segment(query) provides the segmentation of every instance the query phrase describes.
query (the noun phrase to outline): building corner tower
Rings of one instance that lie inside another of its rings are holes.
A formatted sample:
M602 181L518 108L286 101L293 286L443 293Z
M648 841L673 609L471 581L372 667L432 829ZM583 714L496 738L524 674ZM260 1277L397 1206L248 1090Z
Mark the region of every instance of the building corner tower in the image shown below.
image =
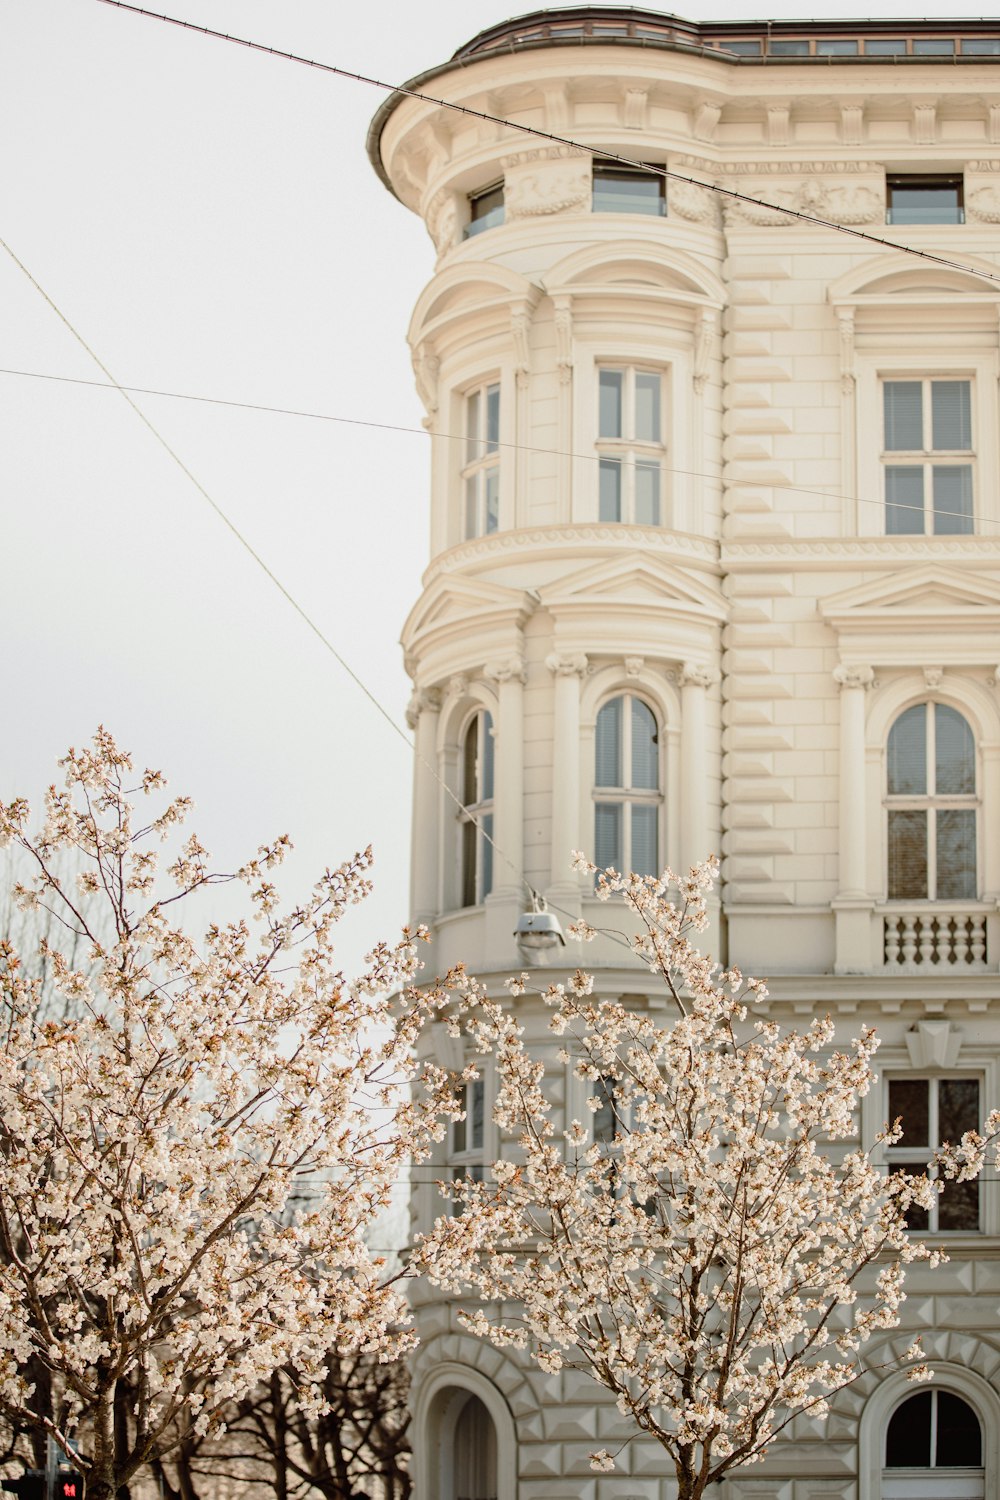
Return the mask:
M912 1165L936 1145L948 1110L967 1129L1000 1099L1000 838L1000 469L997 381L1000 368L996 153L1000 138L1000 28L994 22L692 23L641 9L592 6L540 12L488 29L406 87L375 114L368 149L384 184L427 224L438 258L408 331L432 448L429 568L403 633L416 747L411 907L432 934L431 971L462 961L493 990L535 960L514 938L519 919L541 897L564 926L580 914L606 929L610 913L570 865L571 851L646 874L725 853L725 883L706 944L718 957L771 980L771 1013L785 1023L830 1011L845 1039L864 1021L879 1024L883 1077L858 1126L865 1144L903 1102L927 1127L900 1157ZM887 1361L921 1331L939 1384L980 1426L980 1461L956 1477L934 1458L900 1478L887 1435L901 1410L924 1439L904 1385L867 1376L822 1426L800 1419L760 1465L725 1481L728 1500L879 1500L1000 1494L999 1193L987 1183L964 1198L945 1195L924 1231L948 1240L952 1263L933 1280L914 1269L902 1330L883 1341ZM450 1296L418 1292L413 1424L416 1500L665 1500L674 1493L663 1451L637 1436L611 1476L592 1473L588 1454L630 1436L612 1402L584 1375L544 1375L517 1351L497 1351L463 1331ZM441 1149L438 1174L483 1173L502 1151L485 1076ZM662 999L611 933L584 950L601 996L656 1008ZM569 1115L587 1118L587 1100L553 1053L549 1079ZM434 1188L421 1183L412 1196L417 1229L444 1210ZM541 1007L522 999L520 1016L541 1051L550 1043ZM443 1060L467 1061L446 1037Z

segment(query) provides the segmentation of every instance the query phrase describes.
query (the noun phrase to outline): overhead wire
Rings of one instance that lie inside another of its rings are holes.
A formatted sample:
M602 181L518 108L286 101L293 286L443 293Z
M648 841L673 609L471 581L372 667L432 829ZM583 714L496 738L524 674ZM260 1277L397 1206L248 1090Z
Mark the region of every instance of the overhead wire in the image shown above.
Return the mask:
M321 421L341 425L443 440L463 444L469 441L467 435L323 412L134 385L120 386L111 381L99 381L50 373L0 367L0 374L106 390L113 390L221 407ZM735 485L745 488L766 488L848 504L869 505L885 508L890 504L894 510L911 510L925 516L939 516L955 521L956 513L899 501L890 502L864 495L845 495L831 488L808 487L788 481L769 479L765 482L747 478L736 480L723 474L699 471L661 462L660 471L684 478L701 479L718 486ZM589 453L509 441L499 440L496 446L500 449L557 458L567 458L592 463L621 462L597 451ZM977 520L982 525L1000 527L1000 519L981 515Z
M336 661L468 821L473 824L498 857L514 874L534 901L537 893L524 872L497 843L481 822L466 806L336 647L254 547L132 397L130 390L122 385L6 241L0 236L0 245L76 341L107 378L110 386L118 391L145 427L309 629ZM602 927L602 934L632 952L632 945L620 934ZM552 908L575 922L577 915L552 902Z
M318 70L338 77L426 103L486 123L502 126L517 133L584 151L592 150L579 140L432 95L404 84L394 84L360 73L166 14L152 11L124 0L97 0L115 8ZM763 208L885 248L889 248L994 283L1000 282L1000 272L991 272L951 258L827 219L803 209L795 209L662 166L601 148L600 160L643 170L673 181L704 189L732 200Z

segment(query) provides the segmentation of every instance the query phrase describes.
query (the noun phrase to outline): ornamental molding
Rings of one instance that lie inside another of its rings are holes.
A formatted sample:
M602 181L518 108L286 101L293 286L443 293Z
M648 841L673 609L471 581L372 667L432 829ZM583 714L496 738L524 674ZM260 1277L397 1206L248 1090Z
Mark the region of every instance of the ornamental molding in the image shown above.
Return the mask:
M764 177L787 176L811 178L829 175L869 175L881 177L885 169L880 162L852 160L776 161L772 160L716 163L700 163L721 177L759 175Z
M1000 188L990 186L977 189L968 195L966 203L966 216L972 220L988 223L1000 223ZM998 170L1000 170L1000 163L997 163Z
M690 685L706 690L721 681L721 672L716 668L691 662L684 662L678 674L678 683L682 688Z
M552 216L581 209L589 204L592 189L589 159L578 163L565 165L554 171L548 169L516 173L508 172L505 178L505 217L508 221L533 217Z
M624 671L627 678L638 678L642 673L644 666L645 657L636 655L634 656L626 656L623 660Z
M588 553L597 562L609 553L632 552L645 555L657 554L719 574L719 543L693 534L619 523L591 524L515 529L460 543L441 554L433 561L426 576L427 587L436 576L462 571L479 560L494 562L501 560L504 554L517 554L539 550L544 551L548 560ZM470 581L469 587L479 587L478 582Z
M584 160L589 164L592 154L585 149L566 145L553 145L553 146L530 149L508 154L501 158L500 165L505 171L512 168L544 162L574 160Z
M415 689L407 703L406 714L406 721L411 731L416 730L420 714L425 713L436 714L440 712L442 705L442 693L440 689L434 688Z
M439 258L459 243L460 233L459 199L457 194L446 189L438 192L431 200L424 214L426 226L436 250Z
M667 185L669 213L693 223L717 225L720 221L719 195L707 187L673 179Z
M722 208L725 224L748 224L765 227L786 226L794 222L794 214L803 212L845 225L858 225L881 221L884 209L883 195L868 185L844 185L810 179L793 189L780 188L776 192L766 187L761 190L771 200L768 204L732 198L724 199Z
M724 572L733 572L759 568L771 571L778 569L828 568L838 564L855 566L860 562L869 567L889 566L906 561L929 563L935 560L964 561L983 569L1000 569L1000 537L971 536L953 537L936 535L931 537L871 537L753 541L730 540L721 544L720 559Z
M919 1069L954 1067L957 1063L962 1041L962 1032L947 1020L928 1020L919 1022L907 1031L904 1038L912 1065Z

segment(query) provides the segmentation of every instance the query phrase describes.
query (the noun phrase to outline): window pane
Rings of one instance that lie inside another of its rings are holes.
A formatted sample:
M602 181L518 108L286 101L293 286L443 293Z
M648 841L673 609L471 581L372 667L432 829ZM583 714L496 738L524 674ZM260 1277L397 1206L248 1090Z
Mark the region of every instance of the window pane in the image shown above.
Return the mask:
M865 39L865 54L873 56L898 55L906 53L906 41L902 38L894 38L890 39Z
M888 816L888 899L893 900L922 900L927 898L927 813L916 810L890 810Z
M922 534L925 528L923 489L923 468L916 466L886 468L886 531L887 535L904 534Z
M599 1101L598 1106L593 1115L593 1138L595 1142L611 1144L616 1136L616 1121L611 1092L613 1088L613 1080L601 1078L593 1083L593 1095Z
M602 459L599 464L599 521L604 522L619 522L621 518L621 489L622 467L620 461Z
M642 525L660 525L660 464L638 461L635 467L635 523Z
M479 801L477 769L479 724L478 714L470 723L465 737L463 759L463 785L462 798L464 805L469 806Z
M952 55L954 51L954 40L949 38L914 38L912 49L914 55Z
M929 1084L927 1080L895 1079L889 1081L889 1123L900 1117L905 1131L901 1142L908 1147L928 1146L930 1142L929 1129Z
M888 179L888 221L894 224L955 224L963 222L961 179L910 179ZM914 51L919 45L915 41Z
M594 860L599 869L603 869L610 865L621 871L624 862L622 856L622 804L595 804L595 853Z
M935 709L936 777L935 791L939 795L975 794L975 746L971 728L962 715L948 705L936 704Z
M933 465L933 529L936 534L971 534L973 530L972 475L971 465Z
M663 179L657 175L595 167L593 183L593 211L598 212L624 212L648 214L658 216L664 212Z
M888 1425L886 1439L886 1468L929 1467L931 1460L930 1441L932 1392L924 1391L907 1399L893 1414Z
M659 375L650 373L637 372L635 376L635 437L637 441L657 442L661 441L660 416L661 405L660 400L661 383Z
M962 40L961 47L963 55L995 55L1000 54L1000 38L967 38Z
M640 789L656 789L658 785L658 739L656 719L649 707L639 699L631 698L632 761L631 772L631 786Z
M980 1424L975 1414L965 1401L948 1391L938 1391L937 1432L936 1467L980 1467L982 1463L982 1444ZM972 1188L977 1184L967 1184Z
M622 710L623 700L619 697L605 703L597 715L596 726L595 785L600 786L622 787L623 783L621 744L622 740Z
M484 1131L484 1083L481 1079L471 1083L468 1088L469 1100L469 1112L471 1128L471 1149L481 1149L483 1145Z
M978 1183L974 1181L968 1182L947 1181L938 1203L938 1229L948 1232L978 1232L980 1226L979 1211L979 1192ZM969 1459L959 1460L953 1459L949 1462L969 1463ZM940 1449L940 1433L939 1429L939 1453Z
M931 381L932 430L932 448L939 450L971 450L971 418L970 381Z
M485 534L492 534L498 529L499 475L498 467L494 466L486 470L485 477L486 506L485 525Z
M923 447L922 426L922 386L920 381L885 381L883 388L885 432L885 450L890 451L921 451Z
M466 1149L467 1133L467 1119L452 1121L452 1136L453 1150L455 1154L464 1153ZM456 1100L463 1111L467 1109L467 1097L465 1088L459 1088L456 1092Z
M974 809L939 809L936 814L937 832L936 844L937 860L936 896L938 900L975 900L977 895L975 829L976 815Z
M888 1425L886 1440L886 1467L929 1467L931 1459L930 1442L932 1392L924 1391L906 1400L893 1414Z
M769 45L769 51L772 56L809 56L809 40L772 40Z
M475 538L479 533L479 519L478 512L479 484L480 478L479 474L472 474L465 480L465 538Z
M619 371L602 369L599 374L599 437L620 438L622 434L622 408L623 372Z
M461 905L465 907L474 906L476 902L476 853L478 832L474 824L465 821L462 826L462 890Z
M856 55L859 50L859 42L850 40L816 40L816 54L833 56Z
M486 445L487 451L497 451L499 442L499 421L500 391L499 384L493 384L486 390Z
M484 711L481 716L482 732L481 787L478 800L485 801L493 800L494 792L494 745L492 716L488 711Z
M470 197L470 221L465 230L466 237L472 236L491 228L501 225L504 221L504 197L502 184L480 194Z
M471 394L466 401L466 462L475 461L479 456L479 445L481 393L477 391Z
M938 1145L945 1142L956 1143L966 1132L979 1129L979 1082L974 1079L941 1079L938 1085Z
M492 814L486 813L481 818L483 833L481 844L482 873L480 899L484 899L492 892L493 868L493 847L490 841L493 837L493 826L494 820Z
M631 867L634 872L641 875L658 875L657 822L657 807L647 804L631 804Z
M926 704L917 704L900 715L892 726L888 741L887 789L890 795L925 795L927 791L926 750Z

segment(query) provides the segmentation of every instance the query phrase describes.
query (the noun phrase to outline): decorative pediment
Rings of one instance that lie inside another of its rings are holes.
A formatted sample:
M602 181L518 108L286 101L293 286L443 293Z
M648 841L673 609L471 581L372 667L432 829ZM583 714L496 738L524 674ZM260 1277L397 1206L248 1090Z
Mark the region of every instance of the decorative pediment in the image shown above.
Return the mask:
M541 590L542 605L557 617L612 609L619 613L694 617L715 625L725 620L727 612L725 602L717 589L666 562L653 558L638 558L633 555L601 562L559 579Z
M576 251L552 267L545 277L545 286L550 295L580 296L615 293L634 296L656 296L681 303L715 307L724 306L726 290L709 268L677 247L652 241L612 241Z
M471 316L489 325L507 329L512 310L532 310L541 296L541 290L526 277L494 263L475 261L462 261L435 275L418 299L407 335L413 348L424 339L439 343L466 327Z
M512 589L481 579L449 575L436 578L424 592L405 622L401 638L405 654L421 652L457 634L466 637L495 631L497 627L507 626L518 631L536 606L536 600L522 589Z
M923 634L929 632L997 631L1000 627L1000 580L979 577L937 566L929 566L890 575L826 598L818 605L822 617L842 634L869 633L880 628L893 633L907 631Z

